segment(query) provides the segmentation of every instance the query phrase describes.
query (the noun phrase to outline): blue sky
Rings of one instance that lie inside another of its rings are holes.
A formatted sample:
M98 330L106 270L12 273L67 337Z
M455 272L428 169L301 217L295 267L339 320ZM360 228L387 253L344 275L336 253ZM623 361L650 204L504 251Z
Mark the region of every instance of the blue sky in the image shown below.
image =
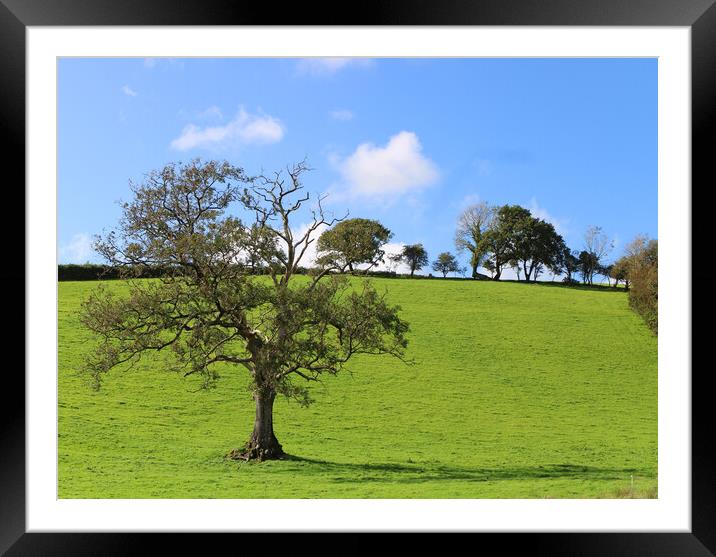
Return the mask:
M457 215L468 203L519 204L556 225L571 248L581 249L586 228L598 224L615 242L612 260L637 233L657 237L657 60L649 59L60 59L59 60L58 135L58 243L60 263L100 261L90 248L91 236L115 226L121 213L117 201L130 199L129 180L140 181L146 171L193 158L226 159L251 173L276 170L306 158L313 169L304 182L310 192L329 192L327 207L337 214L377 219L394 232L392 245L423 242L432 260L440 251L454 251L453 237Z

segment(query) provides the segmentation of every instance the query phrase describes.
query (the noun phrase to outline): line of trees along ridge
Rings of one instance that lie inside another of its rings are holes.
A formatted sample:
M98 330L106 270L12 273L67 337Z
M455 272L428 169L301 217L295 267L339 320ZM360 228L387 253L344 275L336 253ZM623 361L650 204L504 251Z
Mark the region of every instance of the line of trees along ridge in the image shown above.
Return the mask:
M519 281L536 282L541 275L550 271L553 280L560 275L565 283L578 284L577 276L585 285L593 285L596 277L602 275L615 289L621 282L627 291L634 286L634 277L649 277L644 260L656 261L656 255L646 257L645 253L656 253L656 241L640 236L627 247L625 255L609 265L605 262L615 245L600 226L590 226L584 234L583 250L571 250L553 224L533 215L530 210L515 204L493 206L483 201L466 207L458 216L454 239L457 256L467 256L471 278L500 280L506 268L512 270ZM456 256L448 251L442 252L431 263L423 244L405 244L399 253L386 254L385 247L394 234L379 221L363 218L344 218L321 221L318 226L328 229L319 234L319 228L311 230L311 239L295 254L285 253L301 261L311 243L315 242L317 258L307 267L294 264L293 274L309 274L320 277L338 273L395 276L395 271L377 271L380 264L406 264L411 278L427 266L444 278L451 274L465 276L469 269L461 266ZM61 265L58 270L58 280L90 280L100 278L119 278L128 274L146 277L164 277L184 273L188 269L180 260L160 259L142 264L132 259L130 245L124 261L102 266L84 265ZM243 257L226 264L250 274L274 274L273 263L268 264L262 254L271 251L281 263L281 250L276 250L274 243L280 241L286 242L287 236L278 232L273 238L266 235L265 224L260 218L244 228L246 248ZM632 305L650 322L656 322L655 311L644 293L653 290L652 286L642 287L642 281L630 298ZM260 190L255 190L262 201L269 202L272 198ZM297 210L309 197L302 197L295 201ZM276 184L281 180L276 174L273 179ZM318 198L319 214L324 214ZM489 275L479 273L480 268L486 270ZM247 188L243 195L252 195Z
M454 242L457 252L469 256L472 278L486 278L477 271L480 267L487 269L492 280L500 280L505 269L511 269L516 273L518 280L535 281L547 270L555 276L564 275L564 282L575 282L574 274L581 273L585 284L593 284L594 276L605 271L603 262L613 246L600 227L590 227L585 236L585 246L581 252L571 250L552 224L531 214L529 210L518 205L491 206L486 201L466 207L458 217Z
M579 274L583 283L593 285L595 276L604 276L616 288L621 281L628 289L630 280L625 257L608 266L603 262L613 249L613 243L599 226L590 227L584 235L584 250L571 250L551 223L533 216L529 210L518 205L491 206L483 202L466 208L459 216L454 239L457 255L468 256L471 278L500 280L505 269L512 269L519 280L536 282L547 270L554 277L564 275L563 282L576 284ZM427 266L444 277L451 273L465 276L468 270L459 264L457 257L448 251L441 252L432 263L422 243L404 245L399 253L386 254L384 247L393 237L393 233L377 220L344 217L315 238L317 255L315 262L296 267L296 275L323 271L359 274L396 276L395 270L378 270L379 266L387 262L389 268L401 263L406 265L412 278ZM58 280L87 280L120 278L124 273L118 265L59 265ZM145 277L158 277L181 271L182 265L173 262L138 265L131 262L120 265L124 269L131 268ZM270 274L272 269L259 259L255 249L248 251L244 260L238 259L231 264L243 267L252 274ZM247 228L247 235L253 248L266 241L258 224L254 223ZM485 268L489 276L478 271Z

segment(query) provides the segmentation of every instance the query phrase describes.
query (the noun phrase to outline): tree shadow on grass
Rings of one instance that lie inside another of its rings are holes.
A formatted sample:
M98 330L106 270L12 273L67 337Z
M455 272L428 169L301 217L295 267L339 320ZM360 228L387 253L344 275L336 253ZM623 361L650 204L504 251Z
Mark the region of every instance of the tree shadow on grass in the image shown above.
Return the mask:
M288 455L285 460L311 466L314 471L328 477L332 481L339 483L360 482L369 481L399 483L416 483L432 481L465 481L478 482L508 480L549 479L598 480L628 480L631 475L644 472L633 468L619 468L599 467L570 464L556 464L532 466L502 467L458 467L438 464L364 463L340 463Z

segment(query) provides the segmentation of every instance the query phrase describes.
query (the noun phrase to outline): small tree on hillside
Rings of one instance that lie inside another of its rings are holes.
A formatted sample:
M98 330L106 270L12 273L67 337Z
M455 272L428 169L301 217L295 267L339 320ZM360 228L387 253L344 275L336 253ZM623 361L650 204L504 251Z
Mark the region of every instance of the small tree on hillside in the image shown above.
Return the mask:
M584 257L580 256L580 261L582 264L582 271L585 283L592 284L593 280L594 274L598 273L600 265L602 265L603 259L610 253L614 246L613 242L608 237L599 226L592 226L587 229L584 237L585 245L584 251L589 255Z
M556 261L556 267L560 273L562 272L566 273L565 282L571 283L575 280L574 276L579 270L580 266L579 253L569 249L564 243L558 253L558 257Z
M613 264L606 265L600 265L598 268L598 274L606 278L609 286L611 286L611 281L613 269Z
M471 273L472 278L477 278L478 273L477 269L481 264L487 253L487 247L484 236L486 232L492 224L495 214L495 209L484 202L467 207L458 217L457 228L455 236L455 244L458 254L468 252L470 256L470 261Z
M413 277L416 270L419 270L428 264L428 254L422 244L415 244L413 245L406 245L396 259L399 261L405 262L410 268L410 276Z
M611 276L614 281L614 287L616 288L619 282L623 281L625 285L625 289L629 290L630 281L629 278L629 259L627 256L623 256L614 263L611 267Z
M565 257L569 252L569 251L563 238L559 236L552 261L547 265L547 269L552 273L552 281L556 280L556 276L565 273L566 275L566 264ZM568 283L571 277L567 277L565 280Z
M598 267L598 261L595 256L595 255L583 249L579 254L579 271L582 276L583 284L593 284L593 277Z
M552 224L534 217L528 211L522 217L515 221L513 228L512 251L514 260L522 267L526 282L531 279L535 281L545 266L551 268L557 264L564 241L554 228Z
M385 253L382 248L392 236L392 232L375 220L359 218L343 220L330 229L322 233L318 239L317 247L319 265L327 265L354 273L358 265L367 264L366 271L383 262Z
M296 278L299 265L320 228L337 223L324 214L319 196L306 231L297 234L291 222L309 198L300 180L308 168L302 163L268 176L247 177L243 170L229 163L193 161L185 165L171 165L149 173L141 185L132 185L134 200L124 204L119 229L96 241L96 249L115 267L124 270L126 279L140 276L143 269L160 266L168 270L159 280L129 280L127 296L120 296L101 286L83 303L81 322L99 336L99 344L86 365L98 388L101 378L111 369L122 364L133 365L143 354L166 350L173 355L176 370L187 376L200 376L204 387L213 386L219 377L217 366L247 370L256 411L253 431L244 447L231 452L229 457L258 460L281 458L284 453L273 431L273 404L278 393L306 405L313 401L303 382L316 382L324 376L337 374L355 354L389 354L402 359L409 325L399 317L397 306L392 306L366 281L351 284L347 277L336 273L343 262L329 262L312 276ZM253 217L252 227L226 212L235 204ZM259 261L269 277L251 276L251 269Z
M517 205L505 205L496 210L492 226L483 234L485 250L488 255L483 266L491 270L494 280L499 280L505 265L509 266L519 260L519 255L516 251L516 244L517 232L525 219L531 218L530 212L526 209Z
M458 272L460 268L455 256L448 252L443 252L439 254L437 259L433 262L432 267L434 271L442 273L444 279L448 273L453 273Z

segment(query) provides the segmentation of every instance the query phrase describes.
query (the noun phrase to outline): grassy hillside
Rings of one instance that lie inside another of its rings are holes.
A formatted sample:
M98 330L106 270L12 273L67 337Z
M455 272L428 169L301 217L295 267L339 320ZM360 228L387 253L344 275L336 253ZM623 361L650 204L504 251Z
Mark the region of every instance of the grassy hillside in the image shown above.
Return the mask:
M307 410L281 399L276 403L275 430L284 450L295 458L258 464L224 461L223 454L245 442L252 428L254 410L245 370L226 367L216 390L197 392L197 382L164 370L163 355L148 359L130 371L113 370L98 393L76 372L92 339L77 321L80 304L97 282L59 282L59 497L65 498L505 498L655 496L657 479L657 342L640 318L629 309L626 293L532 284L431 280L375 279L376 286L386 289L411 325L409 354L417 363L411 367L388 357L362 357L353 361L349 371L314 388L315 404ZM123 283L111 282L119 290Z

